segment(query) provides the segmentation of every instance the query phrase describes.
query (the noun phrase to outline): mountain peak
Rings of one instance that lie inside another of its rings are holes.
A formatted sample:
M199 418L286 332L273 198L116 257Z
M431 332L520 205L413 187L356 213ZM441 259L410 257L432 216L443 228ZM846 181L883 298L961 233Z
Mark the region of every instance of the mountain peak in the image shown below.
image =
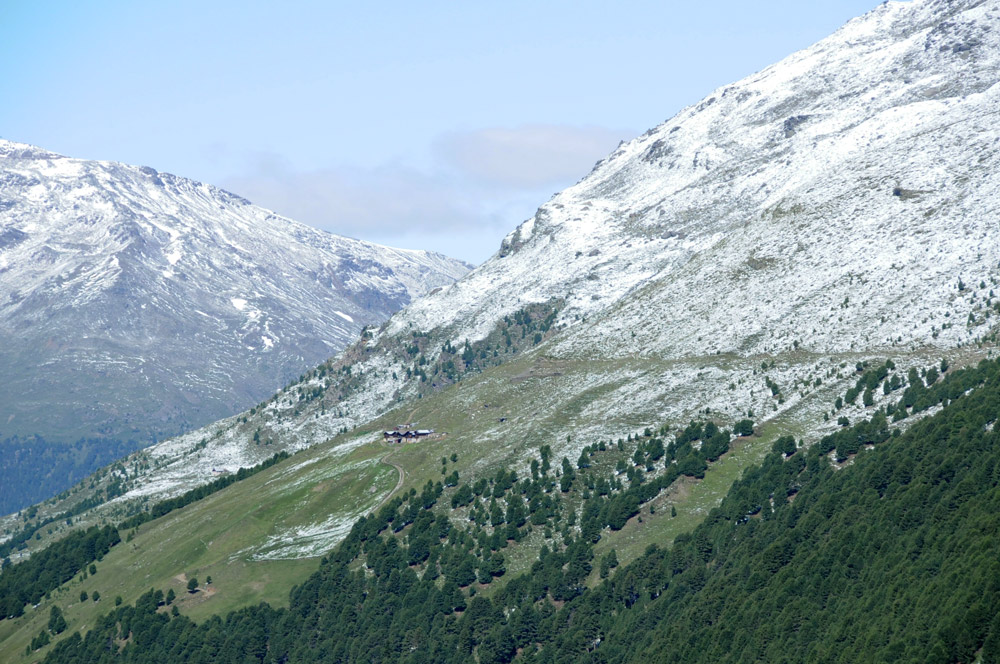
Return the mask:
M146 167L64 157L30 145L0 141L0 337L9 340L0 354L0 372L13 378L4 388L3 434L29 433L61 438L101 434L124 437L161 437L251 406L296 375L344 348L365 325L375 324L426 291L448 284L468 271L465 265L434 253L397 250L320 231L258 207L222 189ZM61 385L62 405L51 405L52 384Z
M0 159L30 160L41 159L59 159L66 158L61 155L26 143L22 143L0 138Z

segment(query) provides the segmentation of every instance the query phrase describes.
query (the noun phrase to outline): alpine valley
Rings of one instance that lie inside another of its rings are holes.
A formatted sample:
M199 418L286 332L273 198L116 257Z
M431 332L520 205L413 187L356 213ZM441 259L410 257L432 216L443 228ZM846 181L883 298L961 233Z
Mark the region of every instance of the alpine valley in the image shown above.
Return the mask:
M24 144L0 141L0 376L0 434L4 459L0 496L6 512L70 487L68 476L75 472L77 480L126 452L246 409L344 347L367 325L377 324L418 296L467 273L465 264L428 252L393 249L322 232L271 213L225 191L145 167L72 159ZM30 492L48 486L46 495Z
M1000 276L1000 0L917 0L885 3L818 43L708 97L612 153L509 234L494 257L462 278L418 299L291 384L244 412L134 453L57 496L3 520L7 565L0 582L0 657L5 661L304 661L497 662L999 661L1000 588L994 541L1000 524L1000 441L994 429L1000 402L1000 366L995 360ZM190 375L210 381L214 359L205 357ZM57 558L66 562L48 582L39 581ZM397 444L395 431L430 432ZM256 299L232 290L248 310Z

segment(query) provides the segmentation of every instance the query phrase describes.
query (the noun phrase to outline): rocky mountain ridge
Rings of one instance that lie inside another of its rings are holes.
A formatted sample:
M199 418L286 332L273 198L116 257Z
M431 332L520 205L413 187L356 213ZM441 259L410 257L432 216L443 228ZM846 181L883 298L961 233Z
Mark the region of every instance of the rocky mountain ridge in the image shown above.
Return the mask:
M422 293L447 284L468 272L465 264L430 252L393 249L316 230L256 206L238 196L212 186L144 167L69 158L25 144L0 140L0 365L5 381L0 393L0 433L71 439L81 436L106 436L144 440L175 434L246 408L317 363L343 349L365 325L377 324Z

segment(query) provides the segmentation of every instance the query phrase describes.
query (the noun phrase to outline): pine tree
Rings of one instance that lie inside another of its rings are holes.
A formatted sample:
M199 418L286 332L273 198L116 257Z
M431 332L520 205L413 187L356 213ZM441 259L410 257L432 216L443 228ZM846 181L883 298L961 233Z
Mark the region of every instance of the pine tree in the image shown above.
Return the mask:
M67 628L67 624L61 610L58 606L52 605L50 612L50 616L48 624L48 629L54 634L60 634Z

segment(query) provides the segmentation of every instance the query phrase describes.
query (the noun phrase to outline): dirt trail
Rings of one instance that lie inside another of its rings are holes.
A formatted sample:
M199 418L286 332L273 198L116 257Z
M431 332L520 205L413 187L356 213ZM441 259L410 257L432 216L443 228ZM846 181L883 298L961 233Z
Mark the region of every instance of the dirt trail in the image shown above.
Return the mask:
M394 496L394 494L400 490L405 480L405 471L402 466L388 459L391 453L391 452L381 458L380 462L393 466L398 472L399 478L395 486L371 512L373 514L375 513Z

